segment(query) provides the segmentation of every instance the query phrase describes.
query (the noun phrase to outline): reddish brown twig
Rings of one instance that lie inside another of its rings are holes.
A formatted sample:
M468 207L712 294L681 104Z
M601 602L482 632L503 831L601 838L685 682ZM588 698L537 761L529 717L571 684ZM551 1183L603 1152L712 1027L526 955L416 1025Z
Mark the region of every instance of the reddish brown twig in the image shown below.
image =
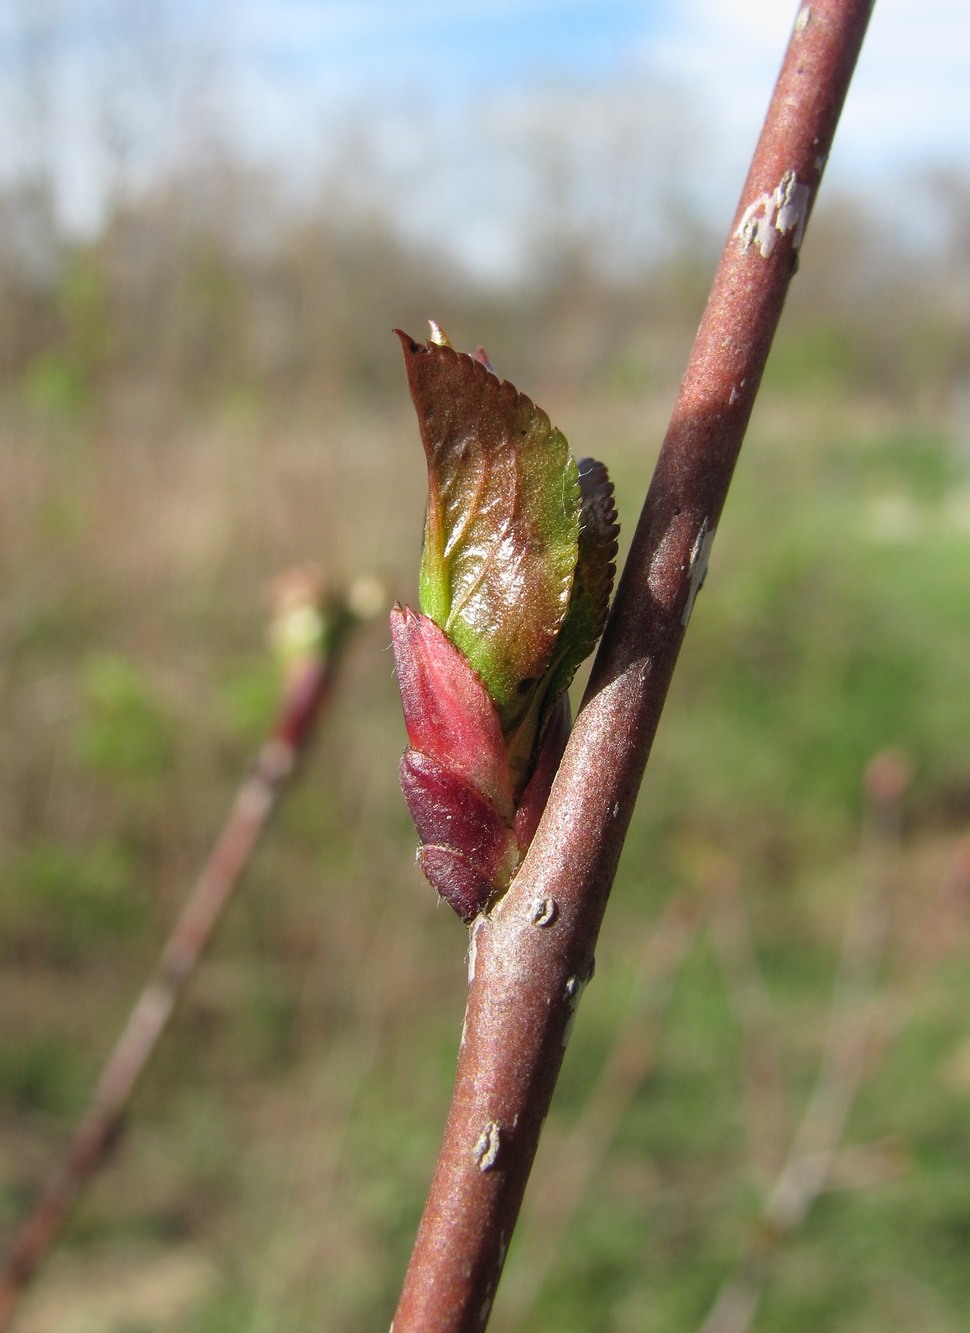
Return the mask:
M487 920L480 917L472 933L469 995L455 1087L440 1153L394 1323L395 1333L442 1333L485 1328L580 993L592 974L595 941L650 748L810 212L869 16L871 0L820 0L801 9L634 538L594 670L542 822L512 888Z
M164 947L155 970L140 995L106 1063L62 1165L53 1174L19 1234L0 1277L0 1329L8 1327L21 1294L56 1239L79 1192L100 1165L116 1135L135 1086L151 1058L189 978L209 942L285 784L307 744L330 693L334 668L353 618L341 602L323 609L322 632L315 641L300 641L299 616L316 613L320 590L307 583L305 571L295 571L279 583L280 620L296 626L297 646L287 652L289 660L277 717L252 769L240 787L223 829Z

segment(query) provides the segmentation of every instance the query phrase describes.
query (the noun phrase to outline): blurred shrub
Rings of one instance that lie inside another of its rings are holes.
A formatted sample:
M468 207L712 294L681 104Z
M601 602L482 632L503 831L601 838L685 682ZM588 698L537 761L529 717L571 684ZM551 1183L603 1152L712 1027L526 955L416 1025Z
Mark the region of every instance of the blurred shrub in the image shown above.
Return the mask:
M82 848L69 847L65 842L41 838L22 848L6 863L0 885L0 911L4 926L0 947L7 956L69 964L96 952L104 940L125 935L143 919L144 903L138 889L137 871L130 856L116 839L102 839Z
M45 1035L26 1038L22 1036L0 1045L0 1099L20 1111L35 1111L50 1115L64 1115L74 1111L84 1090L85 1069L72 1043L62 1037Z
M46 295L48 333L45 346L28 357L24 373L24 385L28 402L42 413L69 419L75 418L93 402L99 374L106 367L111 347L111 329L107 300L107 274L95 251L79 248L68 252L61 269Z
M838 440L828 446L828 455L833 476L842 485L854 492L872 494L877 491L903 497L919 505L940 505L968 476L968 470L952 438L932 426L918 428L909 426L876 434L862 441L855 439ZM896 540L905 535L900 524ZM888 531L885 536L890 539L895 535Z
M882 746L902 745L937 787L966 770L965 736L970 733L970 695L962 684L970 626L970 528L951 516L952 480L959 474L949 445L935 432L915 431L832 445L819 466L832 470L816 491L777 476L767 440L756 440L740 475L711 566L718 594L699 601L660 744L666 774L659 802L715 818L729 828L744 809L774 809L783 823L809 835L833 818L844 825L858 807L859 777L871 755Z
M780 329L765 375L765 388L796 396L803 394L827 394L834 397L846 394L859 382L860 358L857 345L858 333L840 319L831 317L824 320L803 321L797 325Z
M93 772L137 783L151 783L167 774L173 765L176 748L174 722L160 705L146 676L130 662L111 654L94 654L84 662L82 686L83 699L82 714L75 732L75 749L79 761Z
M274 662L267 655L237 668L227 674L219 684L213 702L220 718L229 732L247 746L255 747L265 735L268 724L277 706L280 692L279 673Z
M25 386L28 401L43 413L68 418L75 417L86 402L88 386L83 374L59 348L52 348L35 357L26 371Z

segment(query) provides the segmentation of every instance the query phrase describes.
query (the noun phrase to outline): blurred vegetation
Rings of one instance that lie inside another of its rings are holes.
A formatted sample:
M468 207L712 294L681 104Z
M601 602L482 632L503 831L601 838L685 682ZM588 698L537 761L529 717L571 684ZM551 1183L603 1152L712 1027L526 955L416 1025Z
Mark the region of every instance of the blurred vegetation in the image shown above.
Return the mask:
M956 873L970 814L968 635L970 631L970 190L958 180L929 180L942 230L923 247L859 224L850 198L820 204L696 612L605 927L596 984L588 992L493 1322L496 1330L695 1330L758 1231L760 1185L749 1142L759 1089L746 1082L738 982L719 964L712 857L731 865L780 1053L783 1094L770 1129L777 1167L816 1071L845 920L867 871L858 849L864 769L877 751L899 746L913 763L870 1061L846 1141L876 1161L867 1177L846 1170L772 1262L758 1329L868 1328L961 1329L969 1301L970 1161L964 1129L970 1086L968 883ZM378 200L349 199L335 179L299 210L273 206L274 180L223 153L112 199L99 230L82 240L59 229L44 185L9 189L0 234L0 693L6 756L0 795L0 1228L12 1233L61 1147L270 717L273 693L265 646L265 586L286 565L313 558L337 580L376 573L392 597L413 598L425 479L391 326L420 334L433 314L460 346L484 343L497 366L548 410L575 446L610 462L628 538L699 315L715 249L693 216L682 249L609 264L611 216L577 230L542 219L529 280L491 286L404 235ZM338 703L139 1097L129 1129L31 1299L25 1329L362 1330L386 1324L411 1243L443 1120L464 1000L464 931L419 879L395 769L404 742L384 626L362 632L339 683ZM653 1055L626 1090L593 1178L573 1209L560 1209L569 1131L604 1086L619 1032ZM668 976L644 962L671 899L690 909L684 954ZM543 1282L535 1276L550 1233L555 1243Z

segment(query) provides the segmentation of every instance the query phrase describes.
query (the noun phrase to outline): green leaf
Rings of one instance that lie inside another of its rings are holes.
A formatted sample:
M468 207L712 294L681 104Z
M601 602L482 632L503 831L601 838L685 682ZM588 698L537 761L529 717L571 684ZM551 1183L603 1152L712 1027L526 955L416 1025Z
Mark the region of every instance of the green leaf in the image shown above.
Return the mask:
M605 626L615 573L619 528L613 495L613 485L604 464L586 457L578 465L581 495L581 512L578 559L567 613L552 654L548 673L527 696L527 705L508 737L509 759L515 790L520 792L531 773L535 748L552 707L568 688L579 665L592 652Z
M580 501L578 473L564 436L551 425L546 414L477 359L439 343L418 344L398 330L428 464L429 499L420 585L421 610L438 624L469 661L494 699L506 734L526 713L537 682L546 674L568 609L580 542Z
M581 496L581 511L578 560L567 614L555 648L548 690L550 703L567 689L579 665L592 652L605 627L616 569L619 527L611 482L605 465L591 458L583 458L578 465Z

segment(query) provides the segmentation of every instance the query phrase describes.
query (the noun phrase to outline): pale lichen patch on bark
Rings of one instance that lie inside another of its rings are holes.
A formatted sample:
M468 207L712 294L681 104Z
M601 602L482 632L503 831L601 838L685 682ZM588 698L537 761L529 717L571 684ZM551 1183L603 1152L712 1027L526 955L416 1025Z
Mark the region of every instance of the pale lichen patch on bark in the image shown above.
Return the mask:
M775 189L762 194L747 207L735 232L743 254L755 245L765 259L770 257L779 238L793 232L793 248L797 251L801 245L807 220L811 191L808 185L799 181L794 170L785 172Z
M500 1127L496 1122L490 1121L484 1127L473 1148L473 1155L481 1172L487 1172L495 1166L498 1156L501 1138Z

